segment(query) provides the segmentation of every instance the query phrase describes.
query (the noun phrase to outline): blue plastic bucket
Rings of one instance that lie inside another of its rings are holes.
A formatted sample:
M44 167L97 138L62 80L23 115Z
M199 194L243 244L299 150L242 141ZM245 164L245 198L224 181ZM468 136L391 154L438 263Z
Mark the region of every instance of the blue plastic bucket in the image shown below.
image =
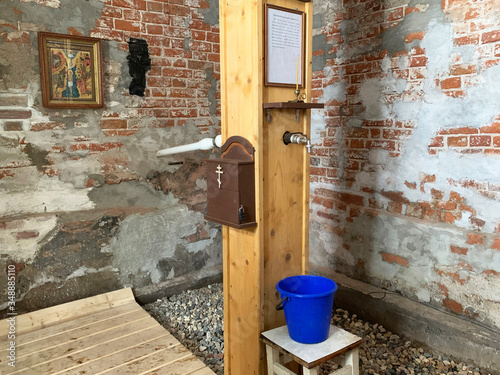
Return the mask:
M335 282L327 278L319 276L303 275L289 277L283 279L277 283L276 287L281 296L282 300L275 309L279 310L283 309L290 337L295 341L306 344L314 344L324 341L328 338L334 298L334 294L338 288Z

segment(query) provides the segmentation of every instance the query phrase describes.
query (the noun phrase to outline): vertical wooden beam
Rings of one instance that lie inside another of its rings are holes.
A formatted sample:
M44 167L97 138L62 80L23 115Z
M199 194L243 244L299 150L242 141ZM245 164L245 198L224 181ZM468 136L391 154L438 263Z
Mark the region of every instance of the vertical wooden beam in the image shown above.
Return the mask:
M255 147L256 228L239 230L227 227L223 227L225 374L239 375L266 374L265 351L259 340L260 332L285 324L283 312L276 312L275 305L280 300L274 285L282 278L308 272L309 192L309 156L304 145L284 145L282 138L284 131L310 133L310 111L301 111L299 124L295 122L295 110L273 110L271 123L266 123L262 103L293 100L293 88L264 87L264 0L226 0L220 2L221 86L221 116L223 141L234 134L247 138ZM312 44L312 3L304 3L297 0L275 0L272 4L306 12L306 72L305 79L308 102L311 92Z
M262 296L261 291L263 282L262 197L262 152L263 148L262 127L263 119L261 113L263 75L262 70L262 23L262 1L230 0L220 2L221 74L222 140L234 135L243 136L251 142L255 148L256 208L257 228L238 230L224 226L223 233L224 311L225 363L225 374L255 374L262 373L261 368L262 349L259 343L259 337L263 322L261 311Z

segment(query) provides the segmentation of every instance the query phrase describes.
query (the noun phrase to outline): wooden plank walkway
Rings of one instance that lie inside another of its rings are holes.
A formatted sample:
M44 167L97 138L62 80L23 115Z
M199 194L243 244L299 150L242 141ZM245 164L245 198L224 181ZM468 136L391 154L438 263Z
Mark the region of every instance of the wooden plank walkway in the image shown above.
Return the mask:
M16 317L16 360L15 367L9 366L7 355L9 344L8 339L9 323L6 319L0 321L0 352L4 353L0 358L0 374L43 375L51 374L80 375L114 374L183 375L212 375L216 374L207 367L135 302L131 289L127 288L25 314Z

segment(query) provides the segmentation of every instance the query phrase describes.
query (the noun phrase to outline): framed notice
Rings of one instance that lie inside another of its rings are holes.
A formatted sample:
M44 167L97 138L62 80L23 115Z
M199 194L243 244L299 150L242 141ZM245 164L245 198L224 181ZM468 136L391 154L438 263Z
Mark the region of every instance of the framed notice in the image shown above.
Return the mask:
M103 107L102 66L101 40L87 37L40 32L38 36L41 78L42 98L44 107L63 108L94 108Z
M272 5L266 3L265 10L265 86L294 87L304 87L304 52L305 16L304 12L299 11Z

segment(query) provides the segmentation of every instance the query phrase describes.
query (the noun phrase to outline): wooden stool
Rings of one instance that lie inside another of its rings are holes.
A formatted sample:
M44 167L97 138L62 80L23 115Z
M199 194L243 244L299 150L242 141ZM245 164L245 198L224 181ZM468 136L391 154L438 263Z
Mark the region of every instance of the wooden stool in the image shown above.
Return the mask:
M266 348L268 371L268 375L290 375L295 373L283 366L283 365L293 360L302 366L304 375L319 375L319 365L331 359L338 360L342 368L329 375L359 375L359 360L358 347L363 342L361 338L331 324L328 340L317 344L302 344L292 340L289 336L287 326L284 326L261 333L261 340L266 344ZM290 360L280 360L280 354L288 358Z

